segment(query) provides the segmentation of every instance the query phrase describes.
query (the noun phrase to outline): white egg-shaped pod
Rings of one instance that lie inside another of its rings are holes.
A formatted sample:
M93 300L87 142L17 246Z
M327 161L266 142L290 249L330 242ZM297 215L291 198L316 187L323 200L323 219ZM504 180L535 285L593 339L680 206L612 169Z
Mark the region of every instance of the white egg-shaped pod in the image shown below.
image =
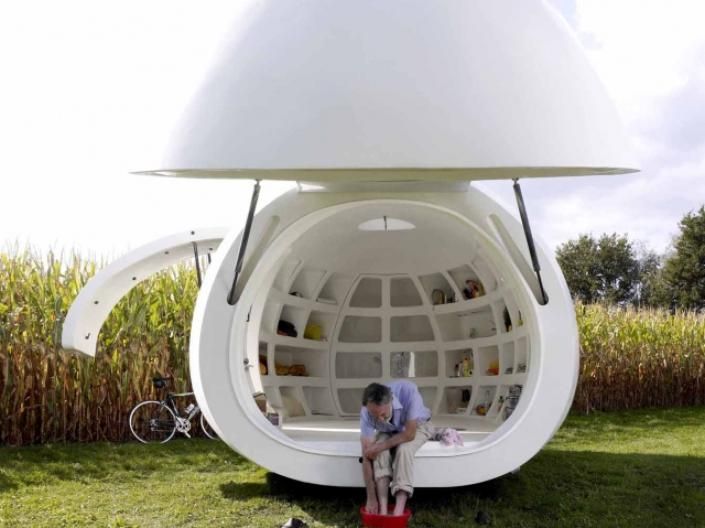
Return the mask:
M524 177L624 173L636 167L615 109L566 23L545 1L425 0L357 0L353 2L260 0L250 2L230 30L215 61L183 115L159 165L146 172L165 175L340 182L351 181L468 180Z
M240 243L240 233L229 233L216 255L197 301L193 322L190 355L192 379L196 396L207 418L225 442L248 459L276 473L305 482L337 486L362 486L358 424L359 396L368 382L408 377L417 384L436 425L457 427L466 442L463 447L448 447L429 441L417 452L415 485L421 487L459 486L485 481L515 470L536 454L554 434L569 411L577 380L579 363L577 329L569 292L553 256L539 242L537 251L549 303L540 305L520 223L480 191L470 187L469 192L393 193L289 192L256 214L236 306L227 303ZM258 407L252 395L263 392L281 420L274 426ZM462 288L468 278L482 284L483 293L475 298L462 299ZM472 356L473 375L457 375L455 365ZM296 327L298 336L277 335L280 319ZM259 373L260 356L267 367L266 376Z

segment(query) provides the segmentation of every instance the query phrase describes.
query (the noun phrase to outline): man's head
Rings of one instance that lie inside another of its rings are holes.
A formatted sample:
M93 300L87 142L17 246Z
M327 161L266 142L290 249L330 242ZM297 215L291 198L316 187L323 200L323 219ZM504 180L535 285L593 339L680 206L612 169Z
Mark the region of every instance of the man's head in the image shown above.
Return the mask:
M365 388L363 393L362 404L373 418L378 421L390 422L392 415L392 394L390 388L384 385L376 383L372 383Z

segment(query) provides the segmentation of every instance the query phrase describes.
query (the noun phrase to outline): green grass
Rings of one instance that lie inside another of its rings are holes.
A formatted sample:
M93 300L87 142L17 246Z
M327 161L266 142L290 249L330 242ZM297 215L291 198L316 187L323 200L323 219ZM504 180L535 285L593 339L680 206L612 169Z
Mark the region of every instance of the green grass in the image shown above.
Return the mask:
M275 528L292 516L303 518L310 527L359 527L357 509L364 498L362 489L335 489L300 484L271 474L238 456L221 443L204 440L178 440L164 446L116 444L59 445L0 449L0 527L260 527ZM516 475L509 475L481 485L441 490L418 489L412 502L416 512L410 527L473 527L478 510L489 513L493 527L705 527L705 407L683 409L638 411L570 417L552 441Z

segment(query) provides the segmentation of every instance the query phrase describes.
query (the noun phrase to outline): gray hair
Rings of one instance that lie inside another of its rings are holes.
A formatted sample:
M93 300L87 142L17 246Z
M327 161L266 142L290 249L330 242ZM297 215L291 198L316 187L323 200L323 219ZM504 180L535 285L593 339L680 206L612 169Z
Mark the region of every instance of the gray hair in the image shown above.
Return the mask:
M362 400L362 405L365 406L369 403L372 403L376 405L388 404L392 399L391 389L384 385L377 383L372 383L366 387L363 393Z

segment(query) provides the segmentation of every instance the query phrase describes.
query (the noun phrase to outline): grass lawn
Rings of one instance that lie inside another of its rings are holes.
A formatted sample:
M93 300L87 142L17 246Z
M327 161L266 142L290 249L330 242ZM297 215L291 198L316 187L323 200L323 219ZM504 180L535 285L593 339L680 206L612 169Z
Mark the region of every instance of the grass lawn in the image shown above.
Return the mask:
M300 484L271 474L238 456L220 442L201 440L176 440L164 446L121 444L58 445L23 448L0 448L0 527L256 527L277 528L290 516L302 518L311 527L360 527L357 510L364 497L363 489L335 489ZM411 504L416 511L410 527L476 527L475 518L480 509L490 515L492 527L705 527L705 407L684 409L639 411L570 417L552 441L516 475L509 475L481 485L440 490L418 489Z

